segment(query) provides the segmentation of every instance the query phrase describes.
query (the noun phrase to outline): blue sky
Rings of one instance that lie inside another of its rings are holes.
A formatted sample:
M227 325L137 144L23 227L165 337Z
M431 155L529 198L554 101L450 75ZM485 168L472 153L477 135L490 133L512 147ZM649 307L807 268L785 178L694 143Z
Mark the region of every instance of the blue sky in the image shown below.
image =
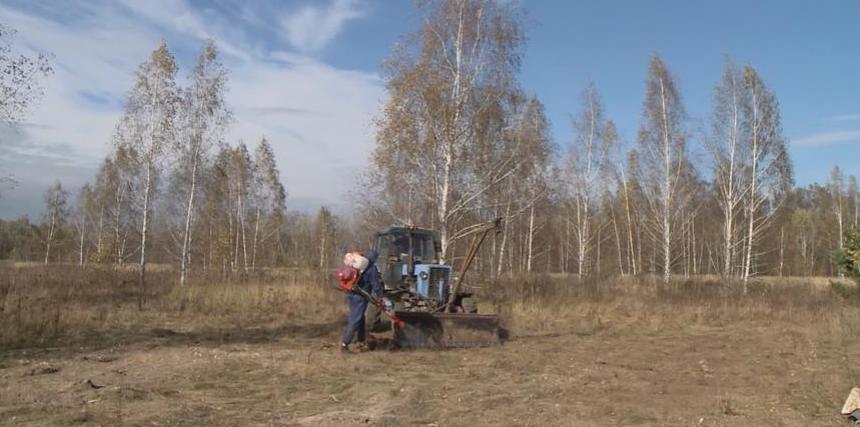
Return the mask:
M826 180L833 165L838 164L849 173L860 174L856 159L860 158L860 72L860 3L853 1L808 2L804 1L736 1L702 2L680 1L613 1L607 2L527 2L531 19L528 46L524 61L523 84L546 103L557 138L562 145L570 138L568 114L576 109L576 93L588 79L593 79L602 95L609 117L615 120L628 140L632 142L640 120L646 68L649 55L658 51L677 78L689 117L688 129L695 139L707 125L714 83L720 78L725 55L730 55L739 64L753 64L776 93L781 105L784 133L790 138L797 183L802 185Z
M395 41L418 26L421 18L411 1L362 0L268 1L242 2L187 0L84 0L79 2L8 0L0 1L0 20L18 29L16 43L22 51L45 51L53 53L56 72L46 83L47 93L18 130L0 129L0 171L14 174L21 183L16 189L2 189L0 217L40 214L41 193L57 178L73 190L92 178L99 161L107 154L113 126L119 116L124 93L131 86L133 71L163 37L175 53L184 75L205 37L215 38L232 73L228 98L236 118L227 138L253 144L264 134L273 144L289 195L289 207L308 211L326 203L341 211L349 208L337 202L352 188L352 172L364 167L373 142L372 120L385 98L381 66ZM678 80L689 117L687 129L695 140L707 126L713 87L721 72L725 56L754 65L780 98L785 133L790 139L798 185L827 179L831 167L838 163L847 173L860 174L860 71L860 4L855 1L808 2L804 1L525 1L527 38L521 77L523 88L545 102L557 144L563 148L571 139L570 115L576 113L579 93L590 78L601 93L608 117L616 121L627 143L632 143L639 123L648 56L659 52Z

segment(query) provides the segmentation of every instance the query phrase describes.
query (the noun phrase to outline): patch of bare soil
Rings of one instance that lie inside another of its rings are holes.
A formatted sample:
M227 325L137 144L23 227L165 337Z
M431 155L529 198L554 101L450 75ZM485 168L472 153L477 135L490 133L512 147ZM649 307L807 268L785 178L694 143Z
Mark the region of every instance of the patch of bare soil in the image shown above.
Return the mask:
M452 426L491 425L705 425L845 425L837 410L851 387L860 384L856 360L860 360L860 345L854 342L833 342L810 336L799 327L737 325L726 328L679 329L643 334L632 328L550 336L515 336L502 347L443 351L374 351L340 357L335 353L336 325L326 334L298 334L290 327L267 333L256 331L245 340L234 332L228 339L207 339L199 334L163 331L110 348L48 349L0 353L0 423L7 425L193 425L384 426L419 425Z

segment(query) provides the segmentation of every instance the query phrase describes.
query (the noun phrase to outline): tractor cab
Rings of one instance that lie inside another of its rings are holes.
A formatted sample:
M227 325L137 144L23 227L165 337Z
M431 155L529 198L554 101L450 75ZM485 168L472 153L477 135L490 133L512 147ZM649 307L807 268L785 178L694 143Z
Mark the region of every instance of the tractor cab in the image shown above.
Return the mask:
M407 291L419 297L423 303L433 307L443 305L447 299L450 286L451 267L439 263L441 252L439 242L433 231L409 226L391 226L375 234L374 248L379 254L377 264L387 289L391 291Z

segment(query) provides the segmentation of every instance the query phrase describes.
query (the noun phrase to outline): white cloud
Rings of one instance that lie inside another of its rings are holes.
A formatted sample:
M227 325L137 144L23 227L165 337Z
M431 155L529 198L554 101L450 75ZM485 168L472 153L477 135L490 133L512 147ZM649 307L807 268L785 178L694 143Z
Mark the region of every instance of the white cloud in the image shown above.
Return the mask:
M230 26L222 22L213 22L211 17L204 17L184 1L166 0L150 0L146 1L132 0L121 0L121 3L138 17L145 19L158 30L167 31L191 37L198 40L213 39L218 39L220 52L245 60L250 60L249 52L234 44L241 38L241 34L230 30Z
M287 39L294 48L307 53L318 52L327 46L340 32L344 24L348 21L362 16L362 12L358 8L356 0L333 0L326 8L314 5L308 5L288 15L281 21Z
M364 165L373 146L372 119L384 96L382 83L375 74L340 70L317 61L301 58L297 61L277 62L268 65L250 64L233 70L228 101L236 114L230 137L234 140L242 138L251 146L264 134L274 146L281 174L291 198L331 203L341 199L346 191L352 190L351 179ZM276 53L271 58L285 57Z
M840 143L860 141L860 130L851 130L847 131L843 131L825 132L791 140L794 145L818 146L831 145Z
M179 0L160 3L130 2L128 6L97 2L58 3L53 14L0 4L0 20L18 29L17 45L54 53L55 74L46 81L46 95L27 117L27 125L14 135L0 132L0 171L13 172L22 185L15 190L5 190L0 201L0 218L38 212L42 191L57 177L73 190L94 177L98 163L108 154L110 138L125 94L133 82L134 71L163 37L176 53L185 75L204 39L212 37L225 55L225 63L231 71L227 98L235 119L227 138L231 143L241 139L253 146L263 134L272 142L290 201L304 201L304 208L336 203L351 188L350 179L365 164L373 144L372 119L384 96L383 84L375 73L339 69L300 53L266 50L255 29L226 25L227 19L215 19ZM344 21L354 15L352 3L336 1L320 16L331 33L335 35Z
M34 50L52 52L54 73L45 80L45 95L36 105L26 119L30 125L24 129L30 143L30 154L51 154L51 147L61 144L71 145L75 149L65 154L69 162L89 163L95 153L102 154L119 113L117 106L94 105L83 93L97 94L106 101L120 104L125 91L130 87L133 71L158 39L157 35L143 28L132 31L124 30L134 23L122 16L117 16L96 26L84 25L73 27L50 19L28 14L0 5L0 14L4 22L19 30L15 41ZM10 141L1 141L4 146Z

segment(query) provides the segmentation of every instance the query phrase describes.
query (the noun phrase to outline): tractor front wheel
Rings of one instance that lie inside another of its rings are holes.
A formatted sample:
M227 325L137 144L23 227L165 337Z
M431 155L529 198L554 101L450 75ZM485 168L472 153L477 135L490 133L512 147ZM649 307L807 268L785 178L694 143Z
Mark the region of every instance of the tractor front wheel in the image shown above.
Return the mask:
M464 313L468 313L473 314L478 312L477 304L474 299L470 298L462 298L460 304L461 308L462 308Z

